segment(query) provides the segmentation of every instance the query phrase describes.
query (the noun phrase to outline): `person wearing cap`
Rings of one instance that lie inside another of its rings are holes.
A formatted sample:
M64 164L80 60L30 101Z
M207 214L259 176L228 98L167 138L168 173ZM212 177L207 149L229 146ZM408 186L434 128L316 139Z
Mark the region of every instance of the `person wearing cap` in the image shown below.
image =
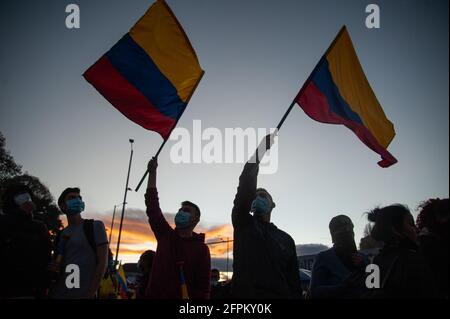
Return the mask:
M245 165L239 180L239 184L232 211L232 222L234 230L233 257L233 276L231 286L231 293L234 298L255 298L259 299L278 298L286 299L301 298L302 292L295 242L290 235L279 229L271 222L271 217L275 204L271 195L268 191L262 188L257 188L257 178L259 167L259 160L270 147L273 142L273 135L268 135L259 146L257 152Z
M19 183L8 186L2 196L2 208L3 214L0 214L0 273L2 274L0 294L0 299L7 298L44 298L48 287L47 266L51 256L51 242L48 230L44 223L32 218L36 207L33 201L34 196L31 190L28 186Z
M350 287L347 285L346 281L352 273L361 269L365 264L363 256L358 254L354 238L354 226L350 218L345 215L339 215L332 218L329 224L329 229L332 237L333 247L325 251L319 253L316 257L311 274L310 293L312 299L345 298L351 295Z

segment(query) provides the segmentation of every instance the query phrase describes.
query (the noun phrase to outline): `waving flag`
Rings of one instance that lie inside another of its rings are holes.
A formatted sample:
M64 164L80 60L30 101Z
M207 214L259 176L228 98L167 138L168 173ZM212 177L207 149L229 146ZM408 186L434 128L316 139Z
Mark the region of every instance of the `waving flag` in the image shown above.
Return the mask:
M166 140L186 107L204 72L201 68L195 52L181 26L164 0L157 0L131 29L115 45L84 73L85 79L95 87L110 103L131 120L149 130L156 131Z
M295 100L309 117L319 122L344 125L353 131L363 143L381 156L382 160L377 163L382 167L389 167L398 161L386 150L395 135L394 126L386 117L367 79L361 66L345 25L339 33L325 54L321 59L300 91Z
M116 276L118 283L118 297L121 299L128 299L128 288L127 288L125 272L123 268L122 264L120 264L117 273L116 271Z

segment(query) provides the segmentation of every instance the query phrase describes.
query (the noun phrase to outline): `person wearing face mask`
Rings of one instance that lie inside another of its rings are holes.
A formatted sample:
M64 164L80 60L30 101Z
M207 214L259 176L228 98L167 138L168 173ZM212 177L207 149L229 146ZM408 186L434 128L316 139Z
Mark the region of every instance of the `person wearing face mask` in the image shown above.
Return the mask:
M357 272L366 265L363 256L357 253L357 249L354 238L354 226L350 218L345 215L339 215L332 218L329 224L329 229L332 237L333 247L325 251L319 253L316 257L311 274L310 293L312 299L345 298L354 297L351 290L346 281L352 273Z
M104 225L102 221L83 219L81 215L85 208L85 204L82 199L79 188L66 188L61 194L58 200L58 204L61 210L67 217L68 225L59 235L55 245L55 255L62 255L62 264L57 264L53 263L49 265L50 270L56 268L60 274L50 293L50 297L56 299L90 299L95 297L106 270L108 255L108 242ZM69 288L66 284L66 278L70 273L66 273L66 266L71 264L79 266L79 288Z
M232 211L232 222L234 230L233 259L233 276L231 284L231 295L236 298L256 298L260 299L277 298L289 299L294 298L301 298L302 294L295 243L291 236L278 228L270 221L275 204L269 192L262 188L257 188L257 178L260 159L273 143L274 134L265 137L252 158L246 163L239 179L239 184Z
M51 256L51 241L47 227L41 222L33 219L33 213L36 207L33 201L33 195L30 188L22 184L15 184L8 187L3 194L2 199L3 206L2 208L3 214L0 214L0 273L4 274L1 280L0 299L5 298L42 298L46 297L46 291L48 287L47 273L46 268Z
M419 231L419 250L427 260L432 272L438 291L438 297L443 298L449 298L449 209L449 198L443 199L435 198L437 199L430 199L424 202L419 206L420 210L417 219L417 224Z
M182 202L181 206L174 219L175 228L173 229L166 220L161 210L156 186L157 158L152 158L147 167L149 174L147 189L145 196L146 211L151 228L158 243L149 282L145 294L145 298L166 299L210 299L210 254L209 249L205 243L205 235L193 232L200 219L200 210L197 205L189 201Z
M376 208L368 213L368 220L375 223L370 234L375 240L382 241L384 245L379 254L374 258L373 263L379 267L380 271L380 280L381 284L380 289L373 289L370 298L381 298L385 299L400 298L432 298L436 297L436 289L430 269L425 259L418 250L418 231L414 223L414 219L408 208L400 204L396 204L380 208Z

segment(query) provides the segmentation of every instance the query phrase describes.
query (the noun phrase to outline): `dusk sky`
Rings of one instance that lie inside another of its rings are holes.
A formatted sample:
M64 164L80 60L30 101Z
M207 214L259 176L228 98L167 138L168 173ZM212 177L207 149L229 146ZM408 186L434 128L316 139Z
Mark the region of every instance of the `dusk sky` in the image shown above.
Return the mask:
M314 122L296 105L279 132L278 145L278 171L274 174L260 175L258 183L271 193L277 205L272 214L272 221L294 238L296 244L318 243L332 245L327 223L336 214L346 214L353 219L358 244L368 219L362 214L378 205L400 203L408 205L415 215L417 205L429 197L449 197L449 33L448 0L428 0L364 1L354 0L244 0L166 0L191 40L205 74L178 125L192 131L194 120L201 120L202 128L215 127L223 133L226 128L274 128L304 82L341 27L346 25L366 75L386 115L395 126L396 136L388 149L398 159L398 163L386 169L378 167L379 155L367 148L348 128ZM102 218L108 227L114 204L122 203L130 151L129 138L135 139L128 200L127 222L124 227L124 247L129 255L123 260L135 260L139 251L156 247L144 213L144 186L136 193L134 189L145 170L147 162L160 146L162 139L157 133L146 130L129 120L106 101L82 76L83 72L123 36L154 1L150 0L121 1L117 0L31 1L0 1L0 27L3 41L0 50L0 131L6 136L7 148L24 169L47 185L56 199L67 186L80 186L86 205L85 218ZM188 200L198 203L202 212L200 231L206 232L209 239L231 236L231 209L243 163L227 164L176 164L171 161L170 149L177 142L169 141L159 157L158 186L162 211L172 214L178 210L181 201ZM67 29L65 7L70 3L78 4L81 11L81 29ZM381 29L367 29L365 7L375 2L381 9ZM224 249L214 248L214 256L223 256Z

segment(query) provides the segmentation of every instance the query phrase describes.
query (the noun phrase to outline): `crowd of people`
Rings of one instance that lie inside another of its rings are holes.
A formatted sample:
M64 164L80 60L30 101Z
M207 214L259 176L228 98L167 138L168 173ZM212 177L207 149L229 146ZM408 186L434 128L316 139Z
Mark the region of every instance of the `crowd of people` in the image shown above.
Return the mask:
M221 282L219 269L211 269L211 256L204 235L194 231L201 218L200 207L191 201L183 201L174 219L175 227L171 227L163 215L159 202L157 186L157 159L153 158L148 165L149 176L145 196L146 212L149 224L158 242L156 252L148 251L141 256L138 267L142 274L136 289L136 299L198 299L249 298L253 299L420 298L448 298L449 244L449 199L431 199L421 204L416 223L408 207L399 204L374 209L367 214L368 220L374 224L370 235L383 246L372 260L356 249L353 221L347 215L337 215L331 219L329 226L333 247L317 255L313 266L310 287L304 292L301 286L298 261L295 243L290 235L276 227L270 220L276 202L267 190L257 186L259 160L271 144L268 138L262 153L260 150L246 163L240 176L231 216L234 233L233 258L233 276L231 281ZM4 274L1 281L0 298L28 298L83 299L98 298L102 280L116 271L116 266L113 262L104 225L101 221L81 218L84 207L80 189L71 187L64 190L58 198L58 207L67 216L68 224L53 240L44 224L32 218L35 208L32 191L25 185L17 184L8 188L2 196L3 207L0 216L0 273ZM380 287L368 287L366 266L373 263L379 267ZM77 265L77 272L66 272L67 265ZM78 272L78 281L74 276Z

